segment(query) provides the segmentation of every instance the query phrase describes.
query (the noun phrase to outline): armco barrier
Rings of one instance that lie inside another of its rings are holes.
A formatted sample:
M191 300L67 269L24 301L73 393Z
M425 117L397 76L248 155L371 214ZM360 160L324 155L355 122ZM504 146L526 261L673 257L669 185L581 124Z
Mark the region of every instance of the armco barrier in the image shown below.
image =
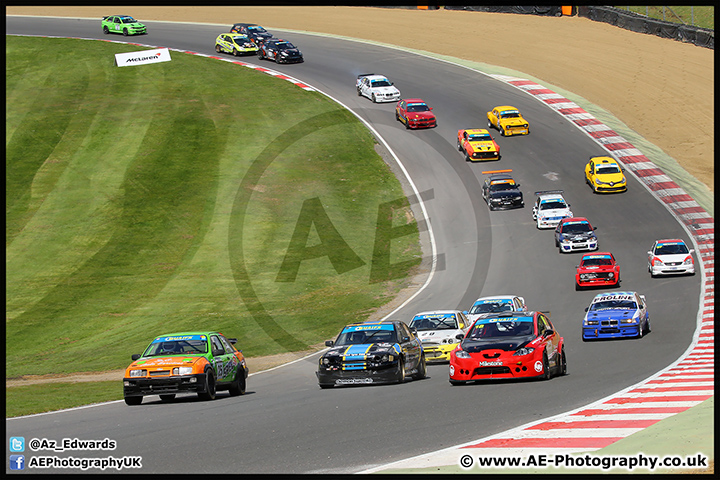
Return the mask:
M714 30L653 19L642 15L612 7L604 6L578 6L578 15L592 20L606 23L639 33L651 34L664 38L672 39L707 48L714 49Z

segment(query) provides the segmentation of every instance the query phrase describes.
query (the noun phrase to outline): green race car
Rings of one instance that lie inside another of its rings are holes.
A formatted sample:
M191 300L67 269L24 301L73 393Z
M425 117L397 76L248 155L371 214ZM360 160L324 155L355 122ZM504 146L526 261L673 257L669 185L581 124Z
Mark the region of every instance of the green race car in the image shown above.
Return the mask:
M258 47L253 42L250 38L245 35L236 33L224 33L219 35L216 39L215 49L217 53L231 53L235 56L239 56L241 54L254 54L258 51Z
M123 15L115 15L113 16L107 16L103 17L101 25L104 34L115 33L121 33L125 36L143 34L147 34L147 30L146 26L140 23L131 16Z

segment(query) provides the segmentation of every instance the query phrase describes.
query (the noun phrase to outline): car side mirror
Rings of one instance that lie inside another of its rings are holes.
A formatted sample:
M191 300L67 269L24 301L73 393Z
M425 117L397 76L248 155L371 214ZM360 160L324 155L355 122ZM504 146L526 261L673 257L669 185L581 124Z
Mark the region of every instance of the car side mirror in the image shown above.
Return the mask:
M586 312L588 311L589 307L587 307L583 310Z
M334 341L330 340L326 340L328 341L325 341L325 346L330 347L332 347L334 345Z
M410 337L406 336L404 336L401 341L403 342L407 342L410 341Z
M543 337L547 337L551 336L555 334L555 331L551 329L548 329L550 330L546 330L543 334Z
M468 311L463 311L462 313L465 315L469 314L468 313Z
M433 107L429 107L429 110L433 110Z
M456 339L461 340L465 337L464 336L463 334L457 334L455 337Z
M689 254L693 254L695 251L694 249L690 249L689 252Z
M595 226L594 228L593 226L593 230L597 230L599 228Z
M133 354L131 357L132 361L135 361L139 359L140 357L141 359L141 354Z
M652 255L652 251L648 251L647 253L648 255Z
M228 341L233 345L235 345L237 342L237 338L229 338Z

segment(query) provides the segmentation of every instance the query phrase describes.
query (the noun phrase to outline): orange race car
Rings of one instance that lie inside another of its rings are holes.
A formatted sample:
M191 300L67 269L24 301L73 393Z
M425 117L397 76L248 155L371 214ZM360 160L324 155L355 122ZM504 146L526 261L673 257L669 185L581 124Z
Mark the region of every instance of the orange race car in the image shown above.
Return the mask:
M218 331L178 333L156 337L145 350L143 354L132 354L132 362L126 369L123 381L125 402L129 405L140 405L144 395L159 395L161 400L166 401L173 400L178 393L196 393L202 400L214 400L218 390L228 390L231 396L244 394L248 375L248 369L242 352L235 348L236 339L228 339Z
M464 153L466 161L477 161L500 160L500 148L486 129L464 129L458 131L457 138L457 146L458 150Z

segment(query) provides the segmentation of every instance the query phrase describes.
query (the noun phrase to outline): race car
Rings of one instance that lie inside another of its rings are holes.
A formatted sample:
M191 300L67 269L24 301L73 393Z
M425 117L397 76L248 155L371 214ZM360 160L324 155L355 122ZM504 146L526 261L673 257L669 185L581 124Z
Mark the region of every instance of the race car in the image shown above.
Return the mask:
M650 332L649 314L647 308L645 296L632 291L624 292L609 292L596 295L589 306L585 308L586 313L582 327L582 333L583 341L605 338L622 338L631 337L640 338L645 334Z
M550 321L549 316L545 312L529 311L521 312L494 314L477 320L465 336L459 336L462 340L458 348L451 352L449 368L449 380L452 385L459 385L470 381L538 377L545 380L554 375L563 375L567 373L567 367L564 340Z
M563 196L563 190L549 190L545 191L535 191L536 199L532 211L532 217L536 222L537 229L555 228L562 218L568 218L573 216L570 206L565 200Z
M147 34L147 29L145 25L140 23L132 17L127 15L113 15L111 16L104 16L101 22L101 26L104 34L115 33L120 33L126 36L132 35Z
M215 47L215 51L218 53L230 53L236 56L243 54L253 54L258 51L258 47L245 35L234 33L222 33L216 38Z
M580 290L585 287L606 286L611 286L618 287L620 283L620 268L611 252L597 252L599 253L584 254L581 259L580 264L576 266L575 283L575 289Z
M195 393L203 400L215 400L217 390L227 390L231 396L241 395L245 394L248 371L245 359L241 351L235 348L236 338L227 339L222 333L214 331L203 331L199 332L184 332L158 336L154 338L142 354L132 354L132 362L125 371L123 382L124 401L128 405L141 405L144 396L159 395L161 400L166 401L174 399L176 394Z
M521 134L525 135L529 133L529 124L522 116L517 108L510 106L498 106L487 112L488 128L497 128L502 136L507 136Z
M234 23L230 30L230 33L239 33L247 36L254 43L258 45L273 37L273 35L267 31L261 26L253 23Z
M675 275L682 274L695 275L695 270L694 261L692 255L695 249L689 249L683 240L679 239L664 239L655 241L648 253L648 272L654 277L664 275Z
M471 323L479 319L496 313L513 312L523 312L527 311L527 307L524 298L516 295L499 295L495 296L487 296L478 298L467 312L463 312Z
M405 125L406 129L417 128L429 128L437 126L437 121L435 116L432 112L432 107L429 107L423 100L416 98L411 99L404 99L399 101L396 106L395 113L395 118Z
M399 101L401 97L400 91L385 76L372 73L358 75L356 82L356 88L358 96L363 96L371 99L374 103L383 102L390 102Z
M458 131L457 138L457 147L459 151L464 153L465 161L477 161L500 160L500 147L493 139L489 132L485 129L463 129Z
M273 60L277 63L302 63L304 60L302 52L295 46L291 42L281 39L272 38L267 40L260 44L257 53L259 59L266 59Z
M627 180L623 173L624 169L617 162L614 158L606 156L600 156L596 157L591 157L585 168L585 182L593 189L593 193L623 192L627 191Z
M577 251L593 251L598 249L598 241L594 231L598 227L593 227L585 217L572 217L561 219L555 230L555 245L558 249L560 253L567 253Z
M427 362L449 362L449 355L459 342L456 336L460 334L465 334L470 325L469 321L460 310L438 310L422 312L415 315L410 323L410 330L414 329L421 341Z
M343 328L335 341L326 341L325 345L331 348L319 358L317 374L319 386L324 389L335 386L398 383L404 382L409 374L414 379L423 379L426 375L426 362L421 342L403 321L395 320L381 321L351 324Z
M519 188L520 184L516 183L512 176L508 172L512 172L511 168L506 170L488 171L482 172L485 174L490 174L490 176L486 177L483 183L481 191L482 196L491 211L502 209L520 208L524 207L524 202L523 195Z

